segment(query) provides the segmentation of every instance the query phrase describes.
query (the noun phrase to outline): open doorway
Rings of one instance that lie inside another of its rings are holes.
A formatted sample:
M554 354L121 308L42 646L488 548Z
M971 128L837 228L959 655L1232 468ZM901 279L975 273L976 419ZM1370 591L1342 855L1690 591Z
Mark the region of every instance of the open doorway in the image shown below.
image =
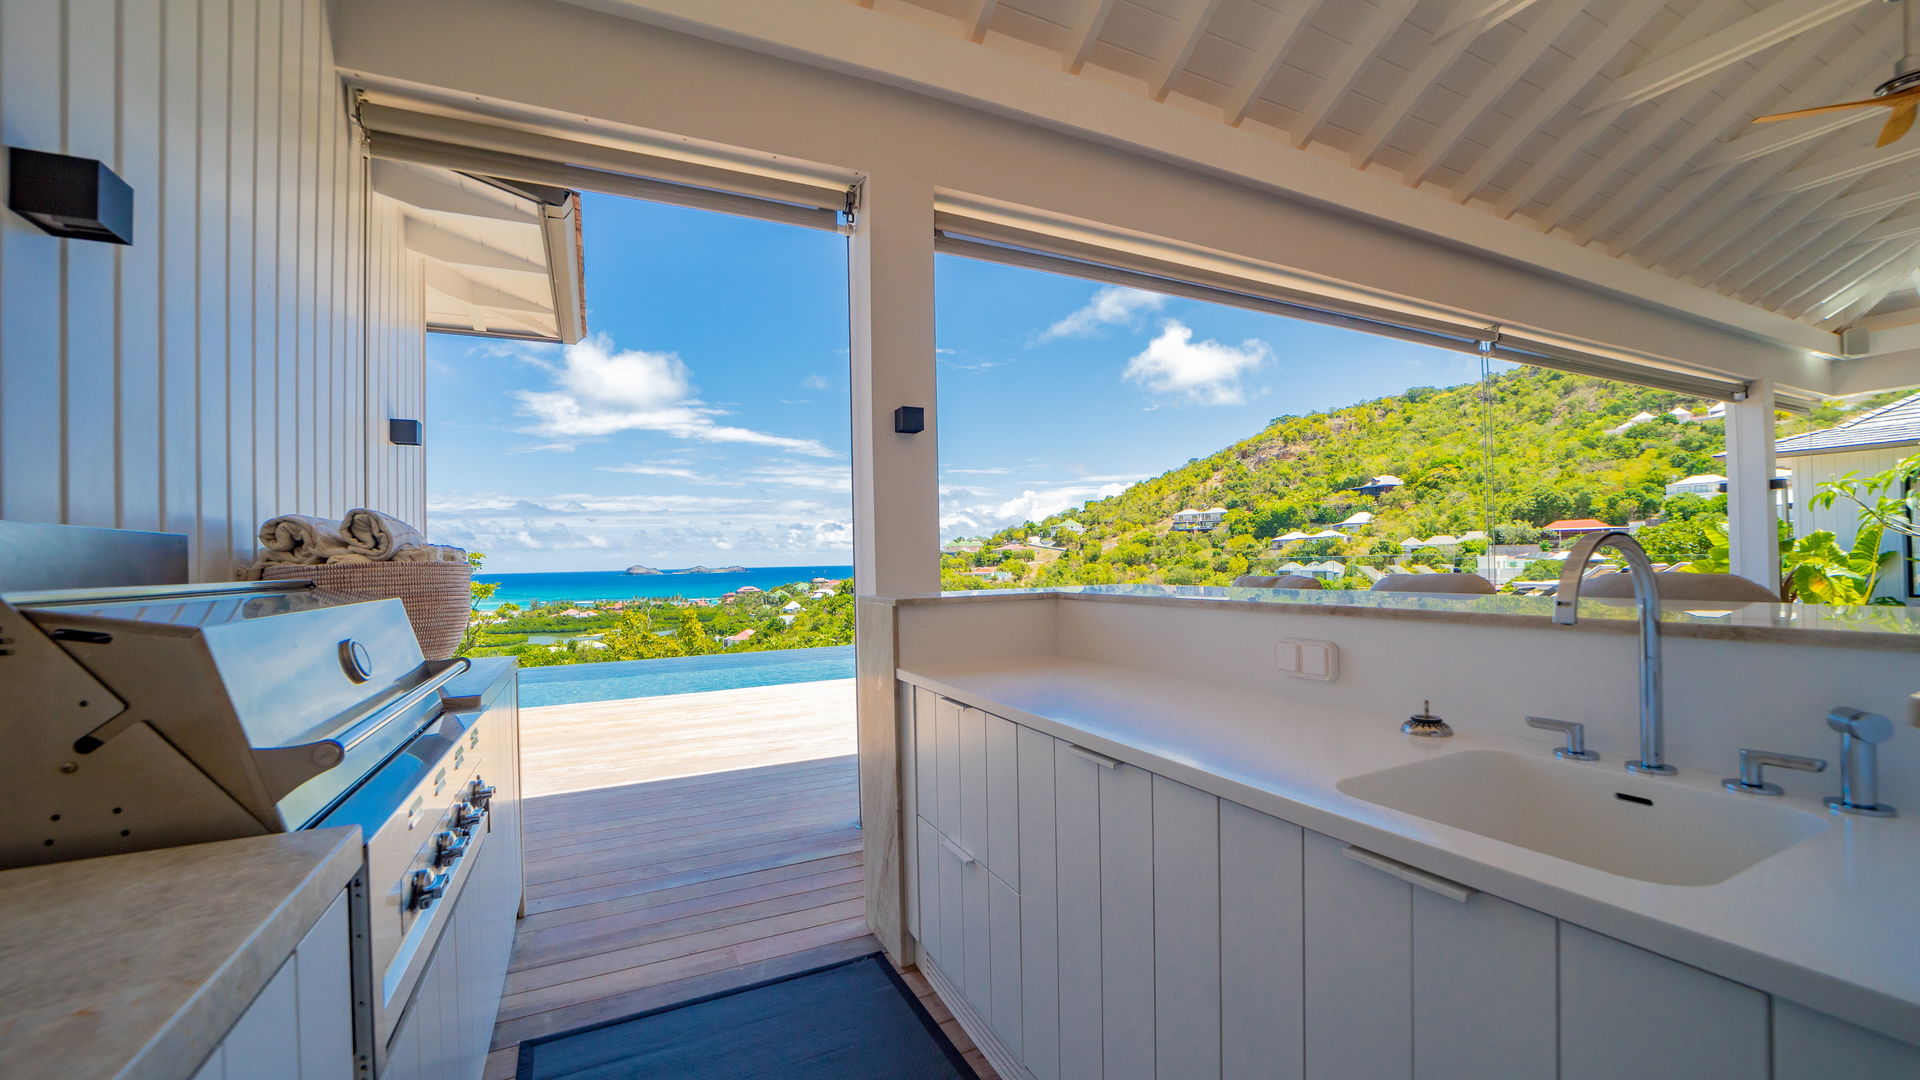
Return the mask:
M846 237L835 232L589 192L580 196L586 336L572 344L439 333L427 345L429 511L435 536L484 556L465 655L517 657L521 671L522 784L526 798L527 900L493 1045L504 1056L521 1040L706 992L739 976L744 955L762 979L792 956L817 965L820 948L866 952L856 794Z

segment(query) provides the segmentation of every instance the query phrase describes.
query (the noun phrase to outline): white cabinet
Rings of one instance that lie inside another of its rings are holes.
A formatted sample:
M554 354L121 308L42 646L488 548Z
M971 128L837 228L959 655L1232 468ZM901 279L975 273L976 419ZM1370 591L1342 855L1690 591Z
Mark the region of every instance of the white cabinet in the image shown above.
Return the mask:
M1302 860L1303 829L1224 799L1219 805L1221 1075L1228 1080L1298 1080L1302 1075L1304 987L1303 961Z
M1036 1080L1057 1080L1061 1075L1060 935L1057 874L1056 777L1055 739L1029 728L1017 727L1017 786L1021 809L1018 821L1020 893L1020 929L1021 1057Z
M1772 1022L1774 1057L1774 1080L1826 1080L1840 1076L1850 1080L1909 1080L1920 1075L1920 1046L1901 1042L1816 1011L1777 998L1772 1001Z
M192 1080L250 1080L266 1076L283 1080L349 1080L354 1076L355 1062L347 893L336 898L196 1072Z
M1064 742L1055 742L1055 814L1058 921L1058 1031L1059 1075L1065 1080L1083 1080L1102 1076L1102 948L1100 816L1100 780L1106 769Z
M1344 856L1345 844L1312 832L1305 834L1303 858L1305 1017L1305 1075L1311 1080L1397 1080L1412 1076L1412 886Z
M1549 916L1478 891L1463 901L1417 887L1412 891L1413 1057L1415 1080L1482 1080L1489 1077L1552 1077L1556 1073L1556 921Z
M1165 1077L1218 1078L1221 1074L1221 905L1220 800L1211 795L1156 775L1152 780L1152 900L1155 1075Z
M1154 959L1152 775L1134 766L1112 762L1098 769L1099 825L1102 1034L1104 1075L1109 1080L1153 1077L1155 1066L1154 1031Z
M1562 924L1560 938L1560 1063L1562 1080L1669 1080L1712 1080L1769 1075L1768 1002L1762 993L1655 954L1570 924Z

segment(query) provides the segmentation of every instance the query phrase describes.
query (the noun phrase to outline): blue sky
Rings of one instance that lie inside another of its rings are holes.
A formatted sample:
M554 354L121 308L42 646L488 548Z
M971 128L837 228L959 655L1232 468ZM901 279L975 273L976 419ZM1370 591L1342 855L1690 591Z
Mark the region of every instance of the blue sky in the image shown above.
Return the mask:
M845 238L832 234L588 193L584 198L589 339L569 348L446 335L428 336L429 531L436 540L484 552L493 572L621 569L628 565L798 565L851 562ZM1450 385L1476 377L1476 358L1311 324L942 255L937 269L942 536L970 534L1041 516L1117 490L1257 431L1273 417L1349 403L1421 384Z

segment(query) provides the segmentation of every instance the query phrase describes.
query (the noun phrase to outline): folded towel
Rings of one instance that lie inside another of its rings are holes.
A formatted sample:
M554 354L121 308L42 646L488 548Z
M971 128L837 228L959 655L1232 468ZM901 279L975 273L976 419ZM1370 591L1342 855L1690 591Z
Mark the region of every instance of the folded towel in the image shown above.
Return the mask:
M268 520L261 525L258 535L261 546L268 552L294 556L296 558L273 560L317 563L348 550L348 539L342 535L340 523L330 519L304 515L282 515Z
M429 562L440 562L464 564L468 562L467 552L460 548L440 545L422 544L405 547L398 550L387 560L398 563Z
M343 530L347 551L376 560L388 559L404 548L424 546L426 542L419 532L407 523L384 513L366 508L357 508L348 512L343 521Z

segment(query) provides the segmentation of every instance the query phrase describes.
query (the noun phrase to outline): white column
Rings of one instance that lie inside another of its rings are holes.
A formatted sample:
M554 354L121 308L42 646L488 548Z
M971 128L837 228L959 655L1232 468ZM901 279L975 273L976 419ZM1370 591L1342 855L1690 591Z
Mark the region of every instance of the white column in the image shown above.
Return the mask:
M1731 571L1774 589L1778 587L1780 575L1775 500L1771 487L1775 466L1774 394L1771 382L1756 380L1750 384L1746 400L1728 404L1725 426Z
M851 317L854 561L857 590L863 595L890 596L938 590L938 491L935 392L933 198L932 184L913 178L883 174L868 178L851 245ZM899 405L925 408L926 430L913 436L895 433L894 412Z

